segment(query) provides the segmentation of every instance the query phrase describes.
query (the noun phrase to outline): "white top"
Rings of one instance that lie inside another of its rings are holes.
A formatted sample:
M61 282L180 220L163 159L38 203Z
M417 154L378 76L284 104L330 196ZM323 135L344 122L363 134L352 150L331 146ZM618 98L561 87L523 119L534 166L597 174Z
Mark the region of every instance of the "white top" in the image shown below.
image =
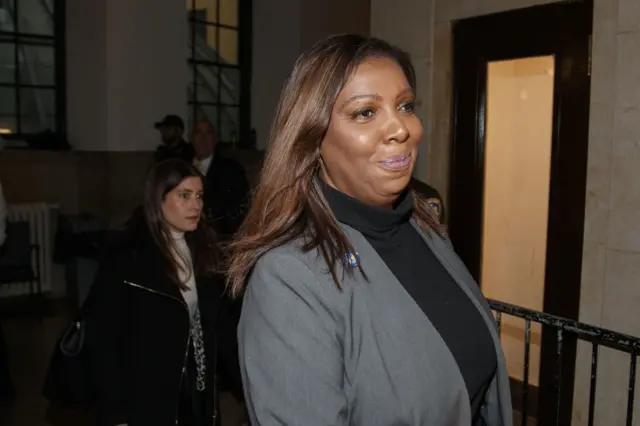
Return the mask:
M183 232L171 232L177 253L173 253L179 266L178 271L178 276L181 282L185 284L188 288L188 290L182 290L182 295L189 308L190 314L193 315L198 306L198 298L195 279L190 251Z
M206 176L209 168L211 164L213 157L213 155L210 155L210 156L202 160L198 160L197 158L194 158L194 164L198 169L202 175Z
M2 186L0 182L0 246L2 246L5 240L6 236L6 230L7 208L6 203L3 195Z

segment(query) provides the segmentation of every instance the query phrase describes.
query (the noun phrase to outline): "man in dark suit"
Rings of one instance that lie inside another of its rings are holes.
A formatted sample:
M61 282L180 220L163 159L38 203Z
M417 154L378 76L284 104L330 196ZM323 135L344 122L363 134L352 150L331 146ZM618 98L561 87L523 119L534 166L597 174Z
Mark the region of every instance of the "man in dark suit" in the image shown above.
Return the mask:
M183 139L185 128L183 120L178 115L167 115L160 121L155 123L155 128L161 133L162 144L156 150L154 156L154 161L159 162L166 159L173 158L178 158L190 163L194 155L193 147Z
M205 213L214 220L220 237L225 240L231 237L237 230L244 219L249 197L249 185L243 167L236 161L225 157L215 150L219 141L217 132L213 125L207 120L200 120L194 126L191 141L194 151L193 163L205 177Z
M439 193L436 189L429 185L417 179L412 177L409 186L421 195L427 200L427 204L432 208L437 215L441 223L444 223L445 217L444 205L441 197Z

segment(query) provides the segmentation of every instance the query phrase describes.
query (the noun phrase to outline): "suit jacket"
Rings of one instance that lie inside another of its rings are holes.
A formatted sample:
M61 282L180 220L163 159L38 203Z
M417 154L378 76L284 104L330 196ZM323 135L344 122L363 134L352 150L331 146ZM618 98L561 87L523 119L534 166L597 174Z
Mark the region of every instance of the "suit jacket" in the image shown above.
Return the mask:
M213 220L217 230L223 240L232 236L243 221L248 203L249 191L249 185L243 167L236 161L222 156L216 153L205 176L205 209L207 216Z
M280 424L312 426L341 425L376 426L400 425L423 426L469 426L472 422L466 385L454 358L444 342L425 314L410 296L362 234L347 226L342 227L356 250L369 282L357 271L342 275L342 292L336 288L318 251L303 253L297 240L266 253L258 262L250 278L244 299L244 305L238 333L241 371L252 425L263 426ZM493 339L498 361L498 370L480 410L487 426L511 426L512 414L508 374L493 316L487 303L473 279L445 238L420 234L480 313ZM425 286L430 278L425 275Z

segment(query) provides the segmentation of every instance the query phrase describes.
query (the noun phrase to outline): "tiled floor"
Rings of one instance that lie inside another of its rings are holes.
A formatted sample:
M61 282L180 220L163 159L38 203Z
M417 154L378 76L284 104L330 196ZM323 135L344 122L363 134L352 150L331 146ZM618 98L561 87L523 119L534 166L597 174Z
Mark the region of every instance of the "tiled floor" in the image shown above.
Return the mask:
M2 321L9 352L9 366L18 397L15 402L8 406L0 407L0 426L43 426L52 424L47 422L48 402L42 397L41 389L51 353L60 332L66 324L66 319L60 316L45 318L41 324L37 319L29 318L14 318Z
M9 367L17 394L17 399L11 404L4 406L0 405L0 426L94 426L90 415L63 411L58 408L51 407L42 395L42 386L53 348L62 330L67 326L70 315L62 302L48 307L49 314L41 323L32 317L18 314L22 311L21 305L8 307L0 303L1 322L5 335L9 352ZM221 398L221 408L226 414L223 418L223 426L241 426L246 418L244 408L229 395L222 393Z

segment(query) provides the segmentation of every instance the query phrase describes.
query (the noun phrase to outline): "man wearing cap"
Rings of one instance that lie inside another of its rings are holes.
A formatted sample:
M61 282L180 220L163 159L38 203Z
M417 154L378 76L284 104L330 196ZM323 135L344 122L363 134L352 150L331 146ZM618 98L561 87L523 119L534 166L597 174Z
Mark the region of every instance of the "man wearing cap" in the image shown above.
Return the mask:
M157 162L171 158L178 158L190 163L194 157L194 151L192 145L186 142L183 137L185 129L183 120L178 115L167 115L159 122L155 123L155 128L159 130L162 138L162 144L155 150L154 159Z

